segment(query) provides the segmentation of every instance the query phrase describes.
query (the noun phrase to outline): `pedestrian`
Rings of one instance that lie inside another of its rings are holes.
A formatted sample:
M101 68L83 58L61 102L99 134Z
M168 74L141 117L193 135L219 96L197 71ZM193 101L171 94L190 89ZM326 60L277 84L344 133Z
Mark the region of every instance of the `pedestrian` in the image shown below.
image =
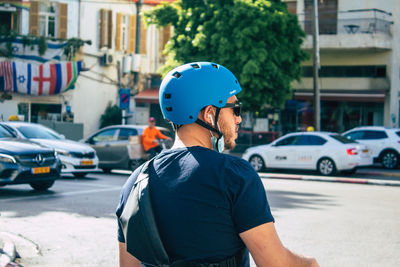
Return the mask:
M161 131L156 128L156 121L154 117L150 117L148 121L148 127L145 128L142 135L142 144L144 149L146 153L149 153L151 158L152 158L162 151L162 148L158 139L163 139L172 140L171 138L161 133Z
M249 266L249 251L258 266L319 266L315 259L298 255L290 251L283 246L277 234L265 191L260 178L249 163L239 158L221 152L225 149L234 149L239 125L242 120L240 114L240 104L236 96L242 89L234 75L226 68L218 64L207 62L198 62L183 65L173 70L166 75L160 87L159 101L164 118L173 123L176 133L175 143L172 149L160 153L148 167L149 185L153 211L158 231L166 252L173 263L179 261L181 265L175 264L169 266ZM118 238L119 242L119 263L121 267L134 266L141 266L140 261L127 252L127 243L144 242L133 238L126 240L119 220ZM119 219L127 203L127 199L140 172L140 166L131 176L122 189L120 203L116 213Z

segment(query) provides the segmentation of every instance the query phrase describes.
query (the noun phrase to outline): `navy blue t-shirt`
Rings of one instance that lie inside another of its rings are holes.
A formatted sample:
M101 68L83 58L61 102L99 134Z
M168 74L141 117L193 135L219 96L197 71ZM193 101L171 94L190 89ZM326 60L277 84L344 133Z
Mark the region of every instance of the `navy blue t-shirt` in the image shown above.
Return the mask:
M151 195L156 220L160 235L169 257L173 260L202 260L206 262L218 262L232 256L246 246L239 237L240 233L265 223L274 221L260 177L245 160L225 154L218 153L209 149L201 147L190 147L164 151L155 158L153 165L149 167ZM116 212L120 217L133 185L141 168L140 166L130 177L124 186L121 193L121 200ZM119 242L125 242L121 227L118 225L118 238ZM240 266L249 266L249 257L247 252Z

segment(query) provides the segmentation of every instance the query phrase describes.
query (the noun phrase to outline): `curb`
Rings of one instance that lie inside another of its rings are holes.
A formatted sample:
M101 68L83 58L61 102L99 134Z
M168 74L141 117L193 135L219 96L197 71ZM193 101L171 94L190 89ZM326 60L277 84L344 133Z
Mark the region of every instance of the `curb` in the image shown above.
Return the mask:
M3 267L10 266L9 264L13 262L15 260L16 256L16 251L14 243L8 238L6 237L1 233L0 234L0 245L2 244L3 246L2 248L0 247L0 267Z
M364 171L360 169L358 171L357 169L357 174L368 175L380 176L395 177L400 177L400 171L399 173L395 172L387 172L371 171Z
M392 186L400 186L400 181L379 180L373 179L351 178L334 177L316 176L303 175L281 174L263 173L259 173L260 178L275 179L300 180L313 181L328 182L345 183L364 184L369 185Z

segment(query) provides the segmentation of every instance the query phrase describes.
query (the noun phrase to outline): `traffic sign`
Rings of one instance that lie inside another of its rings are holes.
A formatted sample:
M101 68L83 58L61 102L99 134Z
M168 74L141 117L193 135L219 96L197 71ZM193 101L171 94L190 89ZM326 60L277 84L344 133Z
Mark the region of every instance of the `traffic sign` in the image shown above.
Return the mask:
M122 88L119 91L119 105L121 109L125 109L129 111L130 99L130 89L126 89Z

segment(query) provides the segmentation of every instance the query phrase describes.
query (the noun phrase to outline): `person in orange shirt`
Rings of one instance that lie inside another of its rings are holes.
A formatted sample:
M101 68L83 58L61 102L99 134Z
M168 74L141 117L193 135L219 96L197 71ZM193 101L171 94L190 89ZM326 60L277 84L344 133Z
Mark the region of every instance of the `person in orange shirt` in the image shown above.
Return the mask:
M155 156L159 153L161 152L162 148L159 143L158 139L163 139L172 140L171 138L166 136L159 131L155 126L156 125L156 121L154 117L150 117L149 120L148 127L145 128L142 135L143 135L143 140L142 138L143 146L145 152L150 154L151 158Z

